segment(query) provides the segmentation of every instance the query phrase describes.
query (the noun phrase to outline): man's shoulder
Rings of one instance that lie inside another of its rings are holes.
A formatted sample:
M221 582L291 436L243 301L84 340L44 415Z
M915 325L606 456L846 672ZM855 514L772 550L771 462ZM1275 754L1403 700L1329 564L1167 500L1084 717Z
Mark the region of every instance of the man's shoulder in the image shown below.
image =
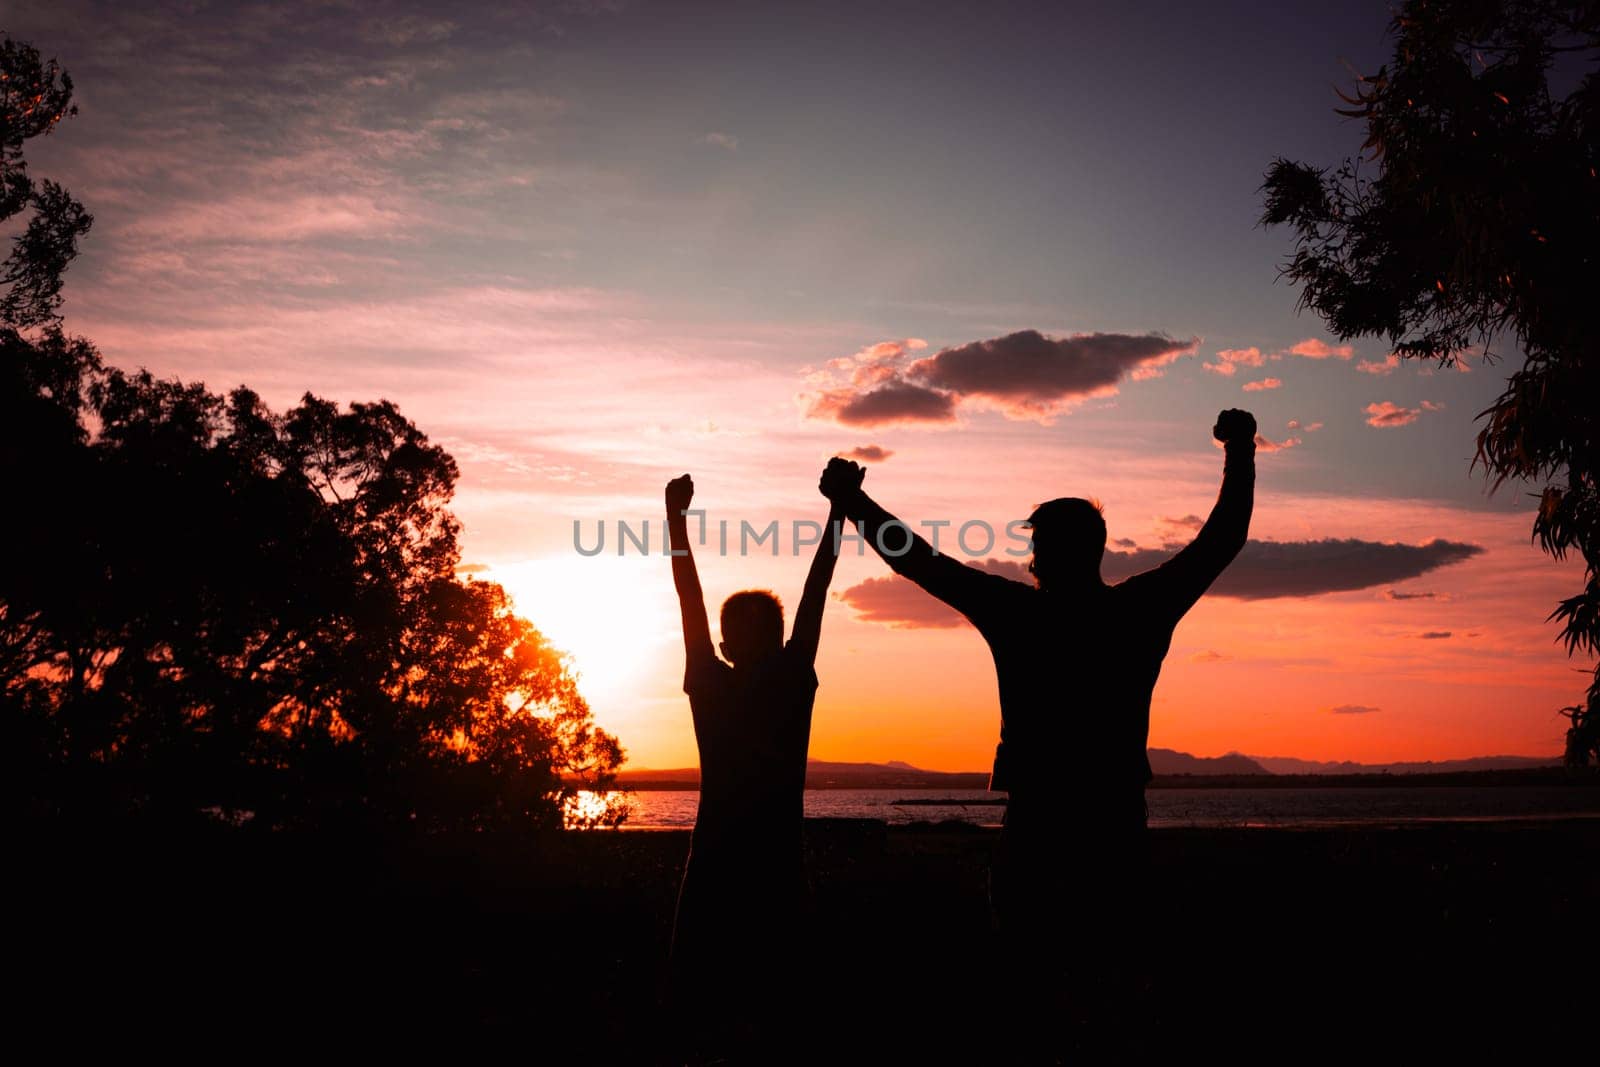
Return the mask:
M1146 595L1162 583L1162 570L1170 560L1164 560L1163 562L1143 571L1131 575L1114 584L1107 586L1107 595L1117 599L1126 599Z
M994 600L1012 602L1024 602L1036 597L1040 592L1024 564L1000 560L985 560L978 563L966 563L966 568L975 574L975 587Z
M997 628L1003 630L1012 622L1022 622L1045 605L1038 588L1020 566L1006 570L1017 570L1018 576L972 564L965 564L966 568L974 573L975 578L968 588L964 601L951 603L982 633L990 637Z

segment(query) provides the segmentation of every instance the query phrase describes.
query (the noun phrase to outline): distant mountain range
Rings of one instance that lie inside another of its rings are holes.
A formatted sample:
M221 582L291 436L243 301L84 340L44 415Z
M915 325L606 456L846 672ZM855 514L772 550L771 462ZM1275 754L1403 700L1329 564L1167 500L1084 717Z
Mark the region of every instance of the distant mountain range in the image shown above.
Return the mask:
M1517 770L1558 765L1561 761L1556 757L1493 756L1455 760L1366 764L1349 761L1311 761L1285 757L1262 757L1231 753L1218 757L1199 757L1171 749L1153 748L1147 750L1153 771L1157 776L1247 776L1300 775L1434 774L1500 770ZM809 789L987 789L988 771L958 772L927 771L897 760L884 763L861 763L808 760L806 784ZM690 790L699 788L699 768L625 770L618 775L618 785L635 790Z
M947 772L927 771L896 760L881 764L808 760L806 784L809 789L986 789L989 777L988 772ZM681 769L624 771L618 774L618 784L633 789L697 789L699 781L698 767Z
M1331 762L1302 760L1297 758L1252 756L1247 757L1272 774L1327 775L1360 774L1412 774L1453 773L1498 770L1517 770L1560 765L1563 761L1558 757L1491 756L1443 761L1420 761L1368 764L1346 761Z
M1272 773L1252 758L1236 753L1230 753L1220 757L1198 757L1180 751L1151 747L1147 752L1153 774L1159 775L1264 775Z

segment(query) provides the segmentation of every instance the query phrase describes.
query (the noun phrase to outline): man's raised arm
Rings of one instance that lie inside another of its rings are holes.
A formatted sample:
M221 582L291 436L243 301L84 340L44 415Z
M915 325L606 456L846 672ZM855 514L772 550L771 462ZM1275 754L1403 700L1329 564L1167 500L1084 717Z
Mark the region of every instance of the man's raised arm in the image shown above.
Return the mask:
M1231 408L1220 413L1212 434L1225 446L1224 476L1218 499L1208 518L1192 542L1150 575L1159 584L1163 605L1180 617L1192 607L1246 544L1254 502L1256 422L1249 412Z
M825 469L819 488L848 518L856 523L862 537L896 573L911 580L928 592L970 618L987 603L994 584L1005 579L963 564L950 556L939 553L924 539L866 495L860 486L865 470L857 463L834 457Z
M680 604L687 662L692 665L698 660L714 657L703 594L690 546L686 514L692 502L694 488L690 475L686 474L669 482L665 491L666 517L674 581Z

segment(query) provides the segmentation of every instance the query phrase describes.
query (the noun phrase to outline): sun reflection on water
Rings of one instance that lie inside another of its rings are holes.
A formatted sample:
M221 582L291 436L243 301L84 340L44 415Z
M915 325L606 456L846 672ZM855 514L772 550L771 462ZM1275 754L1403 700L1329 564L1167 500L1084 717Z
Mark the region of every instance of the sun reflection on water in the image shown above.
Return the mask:
M564 830L580 830L614 828L622 824L635 808L628 792L617 790L603 791L577 790L563 797L562 812Z

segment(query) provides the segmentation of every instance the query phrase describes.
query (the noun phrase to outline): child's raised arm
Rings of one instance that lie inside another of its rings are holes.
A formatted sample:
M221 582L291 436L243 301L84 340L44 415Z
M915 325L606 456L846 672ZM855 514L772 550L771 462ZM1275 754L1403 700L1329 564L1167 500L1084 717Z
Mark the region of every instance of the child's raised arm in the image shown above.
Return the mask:
M848 491L859 490L865 471L859 465L852 463L842 467L842 461L834 461L818 487L830 500L830 508L825 531L807 576L801 600L795 615L790 644L808 663L814 663L820 640L820 629L829 587L834 573L840 546L840 526L848 520L841 497Z
M685 474L667 483L665 491L667 525L674 581L680 604L687 662L692 665L698 660L714 657L703 593L690 547L686 513L692 501L694 489L690 475Z

